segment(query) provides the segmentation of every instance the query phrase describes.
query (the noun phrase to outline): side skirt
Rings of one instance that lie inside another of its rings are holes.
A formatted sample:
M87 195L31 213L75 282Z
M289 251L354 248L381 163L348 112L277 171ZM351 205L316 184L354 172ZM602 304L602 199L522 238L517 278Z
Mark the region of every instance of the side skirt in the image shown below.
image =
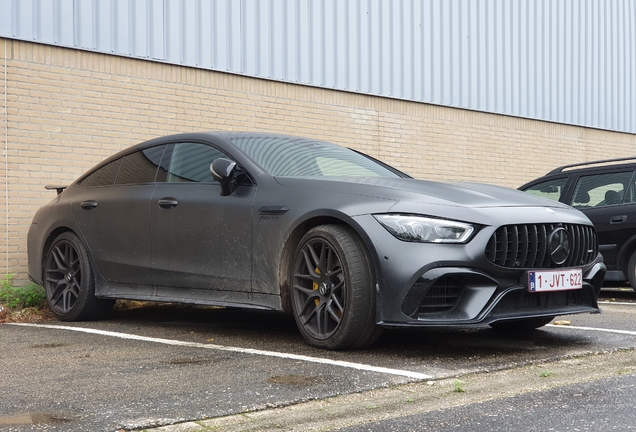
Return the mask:
M265 310L272 310L283 311L280 296L276 295L244 292L168 287L159 287L144 285L129 285L119 284L97 279L96 284L96 296L100 298L181 303L191 304L234 307Z

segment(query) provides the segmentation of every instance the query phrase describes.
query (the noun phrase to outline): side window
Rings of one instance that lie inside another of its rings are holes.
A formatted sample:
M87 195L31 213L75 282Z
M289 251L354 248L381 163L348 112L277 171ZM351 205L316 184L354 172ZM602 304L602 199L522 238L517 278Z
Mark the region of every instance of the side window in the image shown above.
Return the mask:
M112 186L114 183L122 161L122 159L117 159L91 173L79 183L80 186L85 187L89 187Z
M578 208L601 207L613 205L622 204L625 197L625 192L630 185L633 173L631 171L615 173L581 176L578 181L575 188L571 205Z
M626 194L623 200L624 205L625 204L629 203L630 204L636 203L636 176L634 176L630 184Z
M567 182L567 178L561 178L557 179L553 179L540 183L534 185L524 190L529 194L545 198L551 199L555 201L559 201L563 192L565 186Z
M228 157L219 150L206 144L194 143L178 143L174 145L167 173L167 182L198 182L215 183L210 172L210 165L216 158Z
M157 172L157 168L159 165L166 146L157 146L135 152L124 157L115 182L116 185L137 184L149 183L154 182Z

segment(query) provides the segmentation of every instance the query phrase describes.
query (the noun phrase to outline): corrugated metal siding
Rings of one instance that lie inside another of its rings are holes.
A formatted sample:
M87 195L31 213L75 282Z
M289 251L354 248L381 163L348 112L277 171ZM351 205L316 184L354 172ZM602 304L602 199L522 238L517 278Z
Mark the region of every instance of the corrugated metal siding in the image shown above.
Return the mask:
M627 132L636 133L636 2L625 0L253 0L0 0L0 36L143 58L260 77L416 101Z

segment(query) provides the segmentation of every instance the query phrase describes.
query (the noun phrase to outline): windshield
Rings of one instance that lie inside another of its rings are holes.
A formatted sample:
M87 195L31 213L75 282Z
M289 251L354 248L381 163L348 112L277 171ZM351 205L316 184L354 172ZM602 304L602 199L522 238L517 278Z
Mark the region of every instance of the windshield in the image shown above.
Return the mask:
M405 175L379 162L354 151L331 143L298 137L246 135L227 137L233 144L245 153L263 169L274 176L333 177L339 176L362 177L390 177L394 178L405 177Z

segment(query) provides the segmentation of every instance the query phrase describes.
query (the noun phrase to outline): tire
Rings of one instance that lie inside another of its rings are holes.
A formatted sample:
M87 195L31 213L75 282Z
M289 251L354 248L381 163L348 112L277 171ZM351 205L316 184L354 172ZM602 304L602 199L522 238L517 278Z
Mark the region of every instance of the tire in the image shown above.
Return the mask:
M115 300L98 299L95 295L95 285L93 272L87 252L80 239L73 232L65 232L58 236L54 241L46 256L43 269L44 283L48 305L55 316L62 321L74 321L98 319L106 315L115 304Z
M503 321L496 322L489 325L495 330L503 332L509 332L530 331L544 326L550 323L555 317L551 316L552 317L543 317L523 319Z
M628 280L631 287L635 292L636 290L636 252L634 252L630 258L627 266Z
M363 243L350 228L340 225L323 225L311 229L301 240L295 252L291 268L292 292L292 310L299 330L308 344L315 347L334 350L359 348L371 345L380 336L381 328L376 325L375 274Z

